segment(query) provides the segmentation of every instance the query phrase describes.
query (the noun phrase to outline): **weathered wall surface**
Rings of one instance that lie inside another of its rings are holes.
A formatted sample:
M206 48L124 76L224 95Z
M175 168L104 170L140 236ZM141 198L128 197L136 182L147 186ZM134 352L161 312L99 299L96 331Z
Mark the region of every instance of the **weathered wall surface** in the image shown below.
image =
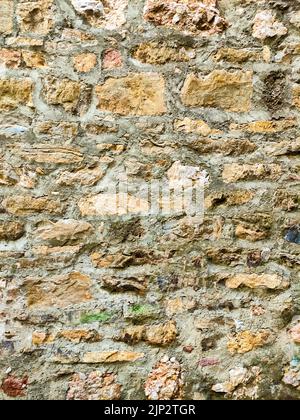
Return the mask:
M283 399L300 397L300 334L299 243L299 208L300 9L298 0L259 1L253 0L187 0L0 0L0 354L0 399L174 399L178 398L197 399ZM184 215L142 217L134 213L139 204L132 195L131 214L117 217L106 215L111 198L105 194L107 186L116 182L124 172L133 186L163 177L176 161L208 171L210 181L206 187L205 218L202 224Z

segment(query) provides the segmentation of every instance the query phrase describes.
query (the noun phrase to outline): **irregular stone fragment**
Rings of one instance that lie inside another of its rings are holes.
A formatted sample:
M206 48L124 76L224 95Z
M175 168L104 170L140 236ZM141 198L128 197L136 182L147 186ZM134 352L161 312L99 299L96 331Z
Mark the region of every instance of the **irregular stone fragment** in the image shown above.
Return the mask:
M300 390L300 371L299 366L297 367L289 367L285 369L285 372L282 381L287 385L294 386L292 387L297 388L297 390Z
M55 334L51 334L39 332L34 332L32 335L32 344L35 346L39 346L52 343L55 339L56 338Z
M103 277L102 279L103 283L103 287L114 292L123 292L130 291L144 293L147 289L147 282L145 278L143 277Z
M137 343L143 341L153 345L166 346L170 344L175 341L177 336L177 331L176 324L174 321L170 321L164 324L144 326L134 326L126 328L121 334L118 338L118 340L131 344Z
M152 371L149 375L145 384L145 393L148 400L179 400L184 398L184 384L183 377L182 368L179 362L175 358L169 359L166 355L163 359L155 365Z
M60 275L43 279L45 278L34 278L30 277L26 279L25 286L28 306L32 309L38 309L55 307L58 308L65 308L69 306L89 301L92 298L91 293L91 278L78 272L74 272L64 275Z
M262 58L262 53L257 52L246 49L222 48L221 48L217 53L214 58L217 61L225 61L233 63L244 63L248 61L260 61Z
M35 1L22 2L17 5L17 15L19 23L20 28L22 33L35 33L45 35L52 29L54 23L53 18L53 0L39 0Z
M75 111L79 101L81 93L81 86L79 82L74 81L67 79L57 79L52 77L45 79L44 83L44 87L43 91L46 102L51 105L60 105L67 111Z
M27 387L28 383L28 377L26 376L22 378L17 378L16 376L10 375L4 379L1 386L1 390L8 396L14 398L20 397L24 397L26 394Z
M218 9L216 0L147 0L144 9L144 19L159 26L164 26L190 34L194 34L211 35L215 33L221 32L226 29L227 23L224 18L221 17Z
M76 344L83 342L88 343L92 343L99 342L102 338L100 334L95 330L63 330L65 331L61 331L58 335L58 338L62 338L71 342L78 343Z
M251 289L257 288L264 289L269 289L273 290L280 289L288 287L289 283L282 278L278 275L274 274L260 274L262 275L254 274L244 274L240 274L234 275L230 277L226 280L226 286L232 289L235 289L244 286L248 287Z
M26 160L33 162L39 163L60 164L70 164L82 162L83 158L82 154L79 150L75 148L62 147L40 144L42 145L36 145L32 147L28 146L23 146L20 151L20 156Z
M242 225L238 225L236 228L235 233L236 237L240 239L243 239L255 242L255 241L259 241L265 239L269 236L269 232L266 230L262 230L249 227Z
M267 344L270 336L270 332L264 329L263 331L256 333L249 331L243 331L237 334L227 343L227 347L228 351L232 354L238 353L239 354L243 354L251 351L259 347L261 347Z
M193 133L198 134L202 136L216 135L222 133L222 131L216 129L212 129L207 123L202 120L193 120L187 117L181 120L175 120L174 124L174 128L176 131L188 133Z
M104 28L110 30L114 30L119 28L126 22L126 18L125 14L128 4L128 0L108 0L104 1L96 0L71 0L73 6L78 13L83 16L90 25L97 28Z
M16 196L10 196L5 199L2 203L3 208L9 213L19 216L32 215L30 214L41 213L60 214L62 210L62 206L60 201L53 200L48 197L41 197L23 196L20 195Z
M246 368L240 367L236 367L238 368L231 369L229 372L229 380L223 383L219 383L215 385L212 387L212 391L219 393L231 393L240 385L244 383L246 383L249 378L248 370Z
M237 71L232 73L224 70L215 70L207 76L199 79L195 74L190 74L186 79L181 94L181 98L184 105L194 107L203 107L220 108L226 111L235 112L249 112L251 107L251 101L253 89L252 82L252 71Z
M266 152L271 155L274 156L295 155L300 154L300 138L298 138L292 142L289 140L276 143L265 148Z
M288 130L288 129L296 127L297 123L296 120L291 118L292 119L285 119L277 121L257 121L249 123L243 124L230 124L230 130L244 131L250 133L275 133Z
M257 146L253 143L246 139L213 139L204 137L199 139L188 142L187 146L192 149L202 154L211 153L220 153L224 155L237 156L250 153L256 150Z
M8 34L12 33L13 29L14 6L14 4L13 0L1 0L1 4L0 25L0 33L3 34Z
M22 55L20 51L2 48L1 50L0 48L0 65L2 65L8 68L10 68L15 69L20 67L22 62Z
M286 27L280 22L276 20L276 14L271 10L265 10L257 13L254 20L253 33L253 37L263 40L277 36L281 36L286 35L288 31Z
M103 111L108 111L123 115L159 115L165 113L167 110L165 103L165 81L161 75L154 73L135 73L118 79L114 78L107 79L105 83L96 87L96 91L99 101L98 108Z
M295 85L292 90L293 100L293 105L297 107L298 108L300 108L300 85Z
M150 210L150 206L148 202L140 198L125 193L121 193L113 194L102 193L95 196L90 197L81 199L78 204L79 208L81 212L82 216L111 215L121 215L141 213L146 213Z
M116 351L93 352L85 353L82 358L81 362L89 364L108 363L132 362L134 362L144 358L144 353L131 352L127 351L122 351L114 350Z
M76 70L76 71L80 72L87 73L94 69L97 63L97 56L93 53L83 53L74 57L74 66Z
M115 374L107 372L106 373L102 373L95 371L88 374L78 373L74 374L71 381L69 382L67 396L66 400L73 400L77 401L82 400L119 400L121 397L122 386L115 380L117 379Z
M139 61L143 63L158 65L162 65L171 62L187 62L191 60L195 55L194 50L183 47L168 46L168 44L165 45L157 42L152 42L148 43L143 43L139 45L134 49L133 53L133 57Z
M36 233L38 237L44 240L54 240L58 242L62 242L74 240L82 237L87 235L92 229L92 225L86 222L70 219L62 220L55 223L50 223L43 226L37 229Z
M77 123L65 121L57 121L53 120L49 121L45 120L47 121L38 122L34 130L36 135L44 135L49 136L52 140L53 138L64 139L75 139L78 133L79 128Z
M300 323L295 324L290 330L290 334L292 339L295 343L300 344Z
M105 173L101 168L97 167L93 169L83 169L76 172L62 172L56 182L58 185L65 186L71 186L78 185L87 186L91 186L95 185L98 181L102 179Z
M225 183L231 183L239 181L252 180L264 180L268 179L275 180L279 179L282 173L281 165L277 164L240 164L235 163L231 164L225 164L223 172L223 179Z
M0 111L9 111L15 109L21 105L32 106L32 96L33 84L31 80L27 79L0 79Z
M23 236L25 232L25 228L23 223L10 221L2 222L1 220L0 225L0 240L9 241L15 241L19 239Z
M238 190L236 191L217 191L212 193L205 198L205 207L208 209L221 206L232 206L241 205L245 204L249 202L254 198L255 194L253 191L243 190Z
M120 51L113 49L110 48L104 52L103 59L103 68L106 69L111 69L115 68L122 67L123 63L122 55Z
M45 57L42 52L28 51L22 51L22 57L27 68L28 67L33 69L38 68L42 68L46 66L46 62Z

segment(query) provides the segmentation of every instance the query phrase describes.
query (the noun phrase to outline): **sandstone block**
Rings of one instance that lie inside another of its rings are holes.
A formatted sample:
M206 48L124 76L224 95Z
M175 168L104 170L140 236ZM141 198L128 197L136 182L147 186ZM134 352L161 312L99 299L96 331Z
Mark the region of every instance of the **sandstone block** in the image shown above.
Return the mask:
M80 238L87 235L92 230L92 226L88 223L81 221L70 219L64 219L66 220L61 220L55 223L50 223L43 226L37 229L36 233L39 238L44 240L61 242L70 241Z
M115 78L110 78L102 85L96 87L96 91L99 101L98 108L103 111L108 111L123 115L159 115L164 113L167 111L164 98L165 84L163 77L155 73L142 73L140 74L131 74L125 77L117 79Z
M277 164L240 164L235 163L233 164L225 164L223 172L223 179L225 183L230 183L239 181L262 180L278 180L282 173L281 165Z
M86 302L91 300L91 287L92 283L90 277L89 277L78 272L73 272L69 274L45 278L27 278L25 284L27 303L30 309L62 308Z
M224 70L215 70L207 76L199 79L195 74L190 74L186 79L181 94L181 98L184 105L194 107L203 107L220 108L227 111L234 112L249 112L251 107L251 101L253 89L252 82L252 71L237 71L232 73Z
M1 10L0 17L0 33L7 34L9 34L13 32L13 26L14 8L14 4L13 0L1 0L0 9Z
M9 111L15 109L21 105L32 106L32 97L33 83L28 79L0 79L0 111Z
M232 289L236 289L242 286L249 287L247 288L253 289L257 288L262 289L268 289L275 290L285 288L289 285L287 281L282 277L276 274L245 274L241 273L236 275L230 276L226 281L226 286Z
M9 241L13 241L17 240L23 236L25 232L24 226L25 225L19 222L13 222L8 221L6 222L0 221L0 240Z
M116 350L114 351L94 352L90 352L83 355L82 359L82 363L92 364L105 363L111 363L130 362L134 362L144 358L144 353L133 352L125 351L120 351Z
M3 208L10 214L21 216L29 215L37 213L41 213L60 214L62 210L62 206L59 201L53 200L48 197L40 197L40 198L29 196L22 196L10 196L5 199L2 203Z

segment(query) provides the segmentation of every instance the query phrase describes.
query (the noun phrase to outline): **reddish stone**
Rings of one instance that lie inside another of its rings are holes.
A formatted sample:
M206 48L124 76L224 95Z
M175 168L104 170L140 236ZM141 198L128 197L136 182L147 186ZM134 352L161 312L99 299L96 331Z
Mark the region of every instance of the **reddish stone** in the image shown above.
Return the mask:
M8 376L7 378L3 380L1 387L2 391L7 395L10 397L21 397L25 395L26 390L28 382L28 377L26 376L23 378L18 378L14 376Z
M122 56L119 50L109 49L105 51L103 59L103 68L105 69L109 69L121 67L123 64Z

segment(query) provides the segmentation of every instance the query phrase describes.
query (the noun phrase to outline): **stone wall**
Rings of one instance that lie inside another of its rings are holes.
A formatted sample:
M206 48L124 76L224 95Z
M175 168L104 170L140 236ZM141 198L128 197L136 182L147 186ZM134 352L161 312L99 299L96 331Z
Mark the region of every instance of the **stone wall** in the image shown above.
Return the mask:
M0 0L0 347L0 399L246 399L300 399L300 345L299 228L299 204L300 12L299 2L294 0L48 0ZM141 216L139 198L130 194L130 214L110 214L111 197L106 189L125 174L132 186L161 179L170 169L174 174L178 167L205 170L209 179L205 188L205 216L203 222L185 214Z

